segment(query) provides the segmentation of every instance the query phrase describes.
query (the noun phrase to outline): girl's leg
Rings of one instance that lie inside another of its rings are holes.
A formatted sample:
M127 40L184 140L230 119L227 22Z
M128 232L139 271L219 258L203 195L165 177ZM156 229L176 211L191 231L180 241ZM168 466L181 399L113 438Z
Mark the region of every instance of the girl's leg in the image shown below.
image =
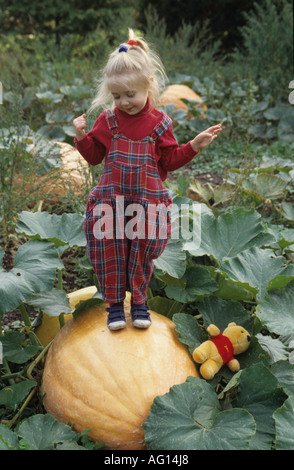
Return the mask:
M164 218L159 212L151 224L146 211L145 226L145 238L135 238L131 240L128 264L128 273L130 290L132 295L132 304L146 304L148 287L151 279L154 267L154 262L152 261L161 255L165 248L171 233L170 217ZM166 224L166 230L159 231L164 223ZM159 238L159 233L164 234L163 238ZM148 211L148 205L144 210Z
M113 237L108 234L108 238L97 236L97 221L101 219L101 210L99 210L99 201L96 208L88 213L84 223L84 231L86 236L87 242L88 257L92 265L102 292L103 299L110 304L115 304L124 300L127 286L127 275L128 241L125 237L116 239L115 236L115 212L113 212Z

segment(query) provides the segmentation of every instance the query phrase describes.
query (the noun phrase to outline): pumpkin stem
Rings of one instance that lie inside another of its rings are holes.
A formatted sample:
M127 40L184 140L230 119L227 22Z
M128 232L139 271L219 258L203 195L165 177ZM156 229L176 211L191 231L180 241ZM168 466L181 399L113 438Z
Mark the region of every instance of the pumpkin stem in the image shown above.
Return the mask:
M61 290L63 289L62 271L61 269L58 269L57 273L58 279L58 284L57 288Z
M18 308L20 310L24 323L27 328L29 332L29 337L33 345L42 346L38 338L33 331L30 319L28 313L24 304L22 302Z
M65 314L61 313L58 318L59 320L60 328L61 328L63 327L65 323L64 319L64 315Z

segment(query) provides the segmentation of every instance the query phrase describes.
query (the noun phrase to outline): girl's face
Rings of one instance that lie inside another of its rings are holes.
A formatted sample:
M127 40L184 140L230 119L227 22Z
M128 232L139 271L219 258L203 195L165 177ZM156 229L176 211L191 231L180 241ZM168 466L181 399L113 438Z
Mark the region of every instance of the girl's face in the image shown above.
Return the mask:
M111 93L114 99L115 103L119 110L125 112L130 115L134 115L138 113L143 109L146 104L148 95L148 89L136 86L131 89L126 88L123 84L120 85L116 84L112 84L110 88Z

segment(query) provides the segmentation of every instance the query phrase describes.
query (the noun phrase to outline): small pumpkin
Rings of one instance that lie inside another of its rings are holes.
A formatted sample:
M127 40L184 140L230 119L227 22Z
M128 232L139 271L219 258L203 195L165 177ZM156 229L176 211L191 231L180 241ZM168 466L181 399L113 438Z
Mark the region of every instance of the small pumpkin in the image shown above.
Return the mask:
M176 109L182 109L187 111L188 107L186 103L181 100L183 99L189 100L196 101L195 106L207 111L207 107L202 101L202 99L196 92L186 85L180 84L174 84L170 85L164 90L159 99L159 105L162 106L170 104L174 104L176 107Z
M133 327L130 316L130 304L128 296L125 306L127 325L124 330L110 331L106 324L107 317L106 304L102 303L85 310L76 317L67 322L56 336L49 350L45 365L42 384L42 390L45 394L43 403L47 411L62 422L72 424L77 432L90 429L89 436L95 441L104 442L105 449L118 450L139 450L145 448L142 424L146 419L155 396L167 393L171 386L184 382L188 376L199 376L191 356L186 347L178 340L174 323L166 317L151 311L152 326L145 331Z
M35 333L43 346L48 345L56 335L60 329L60 325L59 320L57 316L51 316L43 312L42 317L41 324L35 328ZM70 308L74 309L77 304L81 301L86 300L90 298L96 293L97 289L95 286L90 286L85 288L77 290L68 294L67 294L69 301ZM64 314L64 319L65 323L72 318L72 313L67 313L69 314Z
M29 178L24 178L22 174L16 174L14 180L14 185L19 186L28 194L33 192L40 193L46 201L50 200L51 202L60 201L60 196L65 194L69 191L73 191L77 195L83 196L84 192L84 187L87 181L87 176L89 176L89 166L85 160L74 146L64 142L54 141L60 148L60 157L62 165L59 169L55 169L50 173L43 175L34 174ZM35 150L34 145L30 145L30 151L33 155Z

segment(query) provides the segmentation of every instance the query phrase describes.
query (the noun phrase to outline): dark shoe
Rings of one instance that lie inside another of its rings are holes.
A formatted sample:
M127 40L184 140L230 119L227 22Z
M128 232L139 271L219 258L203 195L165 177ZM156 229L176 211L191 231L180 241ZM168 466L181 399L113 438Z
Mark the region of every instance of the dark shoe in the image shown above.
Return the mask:
M107 312L108 310L107 325L110 330L118 330L126 327L126 321L122 304L115 304L106 309Z
M151 320L150 315L148 312L149 307L146 305L142 304L138 305L134 304L131 307L131 312L133 325L138 328L146 328L150 327L151 323Z

